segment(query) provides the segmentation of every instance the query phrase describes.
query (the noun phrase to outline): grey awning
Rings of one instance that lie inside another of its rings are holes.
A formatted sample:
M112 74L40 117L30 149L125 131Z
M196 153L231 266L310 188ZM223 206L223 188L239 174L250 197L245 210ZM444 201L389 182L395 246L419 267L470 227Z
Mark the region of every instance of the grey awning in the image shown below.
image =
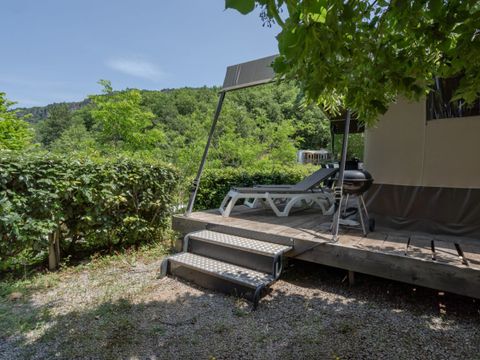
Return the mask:
M221 91L229 91L252 86L264 84L273 81L275 73L271 65L274 60L278 55L273 55L267 57L239 64L228 66L223 86Z

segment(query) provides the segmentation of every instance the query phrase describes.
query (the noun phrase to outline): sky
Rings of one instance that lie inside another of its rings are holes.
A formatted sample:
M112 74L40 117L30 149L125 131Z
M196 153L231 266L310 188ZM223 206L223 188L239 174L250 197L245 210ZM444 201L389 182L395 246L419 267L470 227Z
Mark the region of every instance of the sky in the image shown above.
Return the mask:
M280 29L263 27L258 12L245 16L233 10L225 10L225 0L0 0L0 32L2 39L0 46L0 92L6 92L8 99L17 102L17 107L40 106L55 102L82 100L90 94L99 93L102 88L96 83L100 79L109 79L115 89L133 88L156 89L222 85L226 66L278 53L275 36Z

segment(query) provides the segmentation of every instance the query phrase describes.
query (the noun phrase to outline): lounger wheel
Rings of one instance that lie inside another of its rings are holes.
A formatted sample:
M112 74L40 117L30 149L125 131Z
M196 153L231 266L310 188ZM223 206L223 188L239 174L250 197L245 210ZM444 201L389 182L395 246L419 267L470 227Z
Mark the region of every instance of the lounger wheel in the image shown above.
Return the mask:
M369 219L368 224L369 222L368 226L369 224L369 230L370 232L374 232L375 230L375 219Z

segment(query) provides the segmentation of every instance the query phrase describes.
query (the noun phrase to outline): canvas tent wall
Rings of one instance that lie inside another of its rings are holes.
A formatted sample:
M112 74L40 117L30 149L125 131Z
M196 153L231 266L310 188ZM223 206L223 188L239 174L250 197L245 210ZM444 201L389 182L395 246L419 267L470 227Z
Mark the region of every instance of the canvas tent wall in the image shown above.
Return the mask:
M401 99L390 107L374 128L367 129L365 136L365 167L374 177L375 183L368 195L368 205L371 212L375 215L377 222L390 227L435 233L439 233L480 238L480 116L441 119L427 121L426 106L425 101L412 102Z

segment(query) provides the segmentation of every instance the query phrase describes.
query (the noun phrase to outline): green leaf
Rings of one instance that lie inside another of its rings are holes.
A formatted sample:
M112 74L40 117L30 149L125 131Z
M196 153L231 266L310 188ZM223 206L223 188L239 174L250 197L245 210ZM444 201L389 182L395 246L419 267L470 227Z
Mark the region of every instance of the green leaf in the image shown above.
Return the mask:
M319 13L310 13L309 16L309 20L314 22L321 23L325 23L327 14L327 9L323 7L322 6Z
M438 16L441 12L443 5L443 1L441 0L430 0L429 5L430 11L431 11L433 16Z
M226 9L234 9L245 15L253 11L255 7L255 0L225 0L225 5Z

